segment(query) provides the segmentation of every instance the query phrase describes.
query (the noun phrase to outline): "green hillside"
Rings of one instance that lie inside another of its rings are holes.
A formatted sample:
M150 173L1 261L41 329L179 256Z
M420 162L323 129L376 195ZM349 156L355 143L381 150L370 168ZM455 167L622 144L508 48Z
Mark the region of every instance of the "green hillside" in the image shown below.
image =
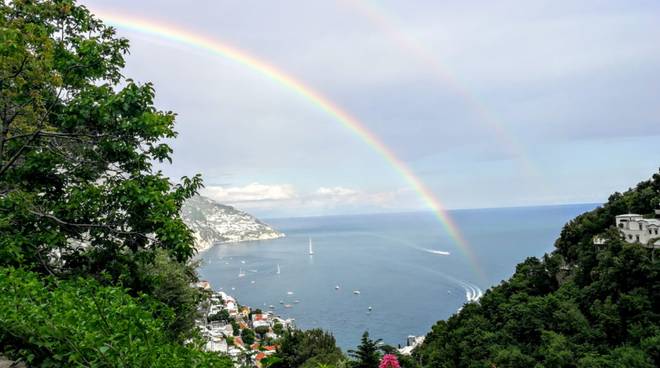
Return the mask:
M423 366L436 367L660 367L660 263L651 249L638 244L626 243L613 225L617 214L636 213L653 217L660 204L660 174L655 174L651 180L645 181L624 193L614 193L603 206L579 216L565 225L555 244L556 250L540 259L529 258L517 266L514 275L508 280L489 290L479 302L466 305L460 312L446 321L439 321L427 336L425 343L414 352L414 360ZM603 245L595 245L593 239L598 234L606 240Z

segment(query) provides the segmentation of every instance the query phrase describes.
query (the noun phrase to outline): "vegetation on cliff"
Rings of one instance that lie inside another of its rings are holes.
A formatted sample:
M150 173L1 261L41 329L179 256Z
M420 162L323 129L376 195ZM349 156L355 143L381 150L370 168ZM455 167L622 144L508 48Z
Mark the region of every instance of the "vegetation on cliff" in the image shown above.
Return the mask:
M654 367L660 366L660 263L651 248L625 242L614 225L616 215L632 212L652 216L660 204L660 174L655 174L652 179L643 182L626 192L613 194L603 206L579 216L565 225L555 245L556 250L540 259L530 258L518 265L514 274L510 279L491 289L476 303L470 303L447 321L439 321L427 336L425 342L414 352L413 361L424 367ZM594 244L594 237L600 235L607 241L601 245Z

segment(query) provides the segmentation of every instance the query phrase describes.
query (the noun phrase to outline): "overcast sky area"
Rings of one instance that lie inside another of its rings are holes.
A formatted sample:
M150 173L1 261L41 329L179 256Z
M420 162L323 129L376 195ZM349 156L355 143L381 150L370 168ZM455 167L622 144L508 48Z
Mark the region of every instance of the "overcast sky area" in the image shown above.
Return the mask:
M242 50L300 80L357 118L425 183L444 206L450 209L602 202L614 191L621 191L649 177L660 166L660 4L657 0L583 1L283 1L167 1L83 1L94 13L108 12L192 32ZM174 163L161 168L173 178L202 172L206 186L203 194L263 217L408 211L425 209L425 203L385 158L329 114L285 86L229 58L154 35L118 27L119 34L132 42L124 75L140 82L154 82L159 109L176 111L179 136L173 143Z

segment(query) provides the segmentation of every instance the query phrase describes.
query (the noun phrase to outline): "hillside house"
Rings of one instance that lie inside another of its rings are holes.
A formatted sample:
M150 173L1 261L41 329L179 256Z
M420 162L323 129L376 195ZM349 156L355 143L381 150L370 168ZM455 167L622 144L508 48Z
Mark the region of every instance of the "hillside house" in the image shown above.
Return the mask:
M616 226L620 231L624 237L625 240L630 243L640 243L646 246L660 247L660 219L645 218L641 215L637 214L624 214L616 216ZM653 244L648 243L653 239L656 239Z

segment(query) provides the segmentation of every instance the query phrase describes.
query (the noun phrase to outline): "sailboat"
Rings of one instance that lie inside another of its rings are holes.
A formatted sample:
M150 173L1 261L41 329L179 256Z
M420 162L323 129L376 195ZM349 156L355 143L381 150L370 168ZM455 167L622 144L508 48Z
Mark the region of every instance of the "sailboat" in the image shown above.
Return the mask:
M242 269L241 267L239 271L238 277L244 277L246 275Z
M280 266L281 265L277 264L277 269L276 274L280 274L281 273Z
M313 255L314 254L312 244L312 240L310 236L309 241L309 255Z

